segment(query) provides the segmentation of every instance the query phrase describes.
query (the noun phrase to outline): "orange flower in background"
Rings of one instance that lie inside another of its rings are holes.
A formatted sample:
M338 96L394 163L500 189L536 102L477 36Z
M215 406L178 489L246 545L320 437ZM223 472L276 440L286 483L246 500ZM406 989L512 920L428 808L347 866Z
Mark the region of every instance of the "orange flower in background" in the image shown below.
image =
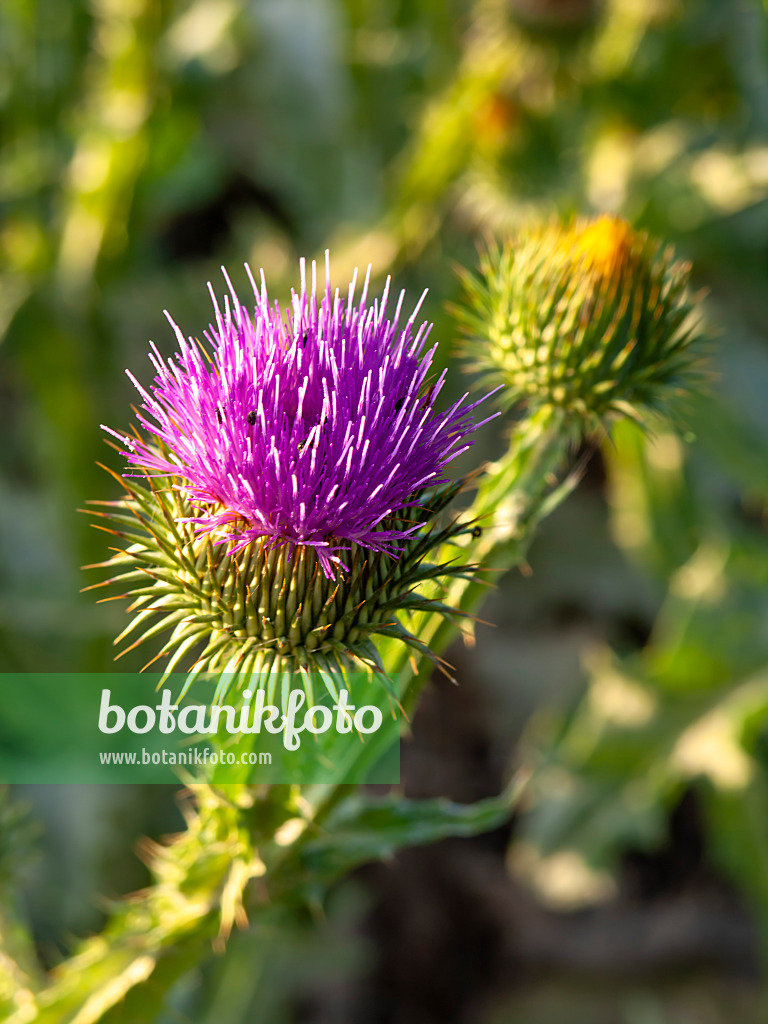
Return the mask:
M495 152L506 144L515 130L519 122L519 111L517 106L510 97L498 92L488 96L477 111L475 117L475 135L478 146L484 151Z

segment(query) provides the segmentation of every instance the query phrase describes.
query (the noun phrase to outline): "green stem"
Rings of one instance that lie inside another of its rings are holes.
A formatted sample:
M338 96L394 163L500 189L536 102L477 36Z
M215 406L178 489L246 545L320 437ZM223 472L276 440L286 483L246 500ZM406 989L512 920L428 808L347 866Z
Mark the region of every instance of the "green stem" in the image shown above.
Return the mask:
M561 479L572 439L566 415L559 410L543 409L519 425L512 435L507 453L485 470L471 506L464 516L468 522L477 522L482 531L472 550L472 556L484 573L496 571L497 576L523 563L536 526L573 490L579 475L572 473ZM413 713L420 694L435 668L428 658L413 659L400 643L390 642L382 647L383 661L390 675L401 682L401 704L407 717ZM409 628L439 657L456 636L457 627L439 614L416 614ZM474 614L487 592L489 580L478 578L454 579L440 599L463 613ZM400 724L395 722L392 728L384 728L367 742L353 769L356 782L364 778L364 769L369 769L399 737ZM455 557L455 550L447 549L438 555L448 560ZM342 783L341 788L347 790L349 783Z

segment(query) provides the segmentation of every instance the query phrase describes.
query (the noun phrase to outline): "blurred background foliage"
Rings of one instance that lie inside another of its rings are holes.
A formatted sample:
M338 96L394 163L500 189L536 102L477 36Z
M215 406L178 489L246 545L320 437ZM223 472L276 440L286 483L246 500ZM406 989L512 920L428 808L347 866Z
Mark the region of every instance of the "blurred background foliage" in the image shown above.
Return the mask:
M451 931L473 934L463 917L447 914L463 989L446 1007L424 996L390 949L398 928L380 910L389 893L422 936L416 963L428 979L446 937L417 862L342 886L323 924L249 930L172 992L166 1020L248 1022L269 1006L263 1019L675 1024L765 1020L760 974L768 961L768 307L768 42L765 7L757 0L5 0L0 7L0 396L0 667L5 671L106 670L123 612L84 594L79 566L105 558L105 540L75 511L86 499L115 493L96 459L116 466L97 424L127 425L133 390L121 371L127 366L148 380L147 339L170 351L166 306L189 333L201 333L210 316L205 281L219 282L222 262L243 289L242 261L264 268L274 296L286 299L300 257L330 251L337 282L371 261L378 286L389 272L414 301L425 286L444 362L459 352L446 304L461 294L455 264L473 265L478 242L536 218L608 210L674 243L693 264L713 334L711 384L683 410L684 430L643 435L627 425L598 445L576 496L548 521L529 554L533 575L506 578L489 600L475 649L455 651L463 686L428 690L404 757L406 789L470 800L497 790L512 763L532 769L531 797L494 862L495 938L481 969ZM76 935L99 925L101 896L127 891L146 880L130 846L138 836L180 827L171 792L161 789L29 789L23 794L42 826L18 898L31 916L42 962L55 963ZM443 898L485 898L471 883L488 852L480 843ZM496 455L509 421L484 432L471 459ZM437 876L459 855L449 843L438 862ZM509 947L507 930L528 938Z

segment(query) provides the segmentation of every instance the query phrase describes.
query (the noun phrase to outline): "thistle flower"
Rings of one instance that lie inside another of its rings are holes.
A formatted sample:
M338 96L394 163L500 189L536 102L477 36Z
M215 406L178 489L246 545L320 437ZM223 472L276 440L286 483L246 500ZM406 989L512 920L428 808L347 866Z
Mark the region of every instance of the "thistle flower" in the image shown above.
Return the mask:
M138 419L145 432L130 438L112 430L130 464L140 470L124 483L128 495L103 514L117 523L126 542L123 552L105 564L126 570L108 582L144 583L131 591L136 616L119 641L140 625L153 623L132 646L167 629L172 631L161 653L170 655L169 672L197 647L196 671L216 671L244 679L254 674L320 670L338 676L352 663L383 671L371 635L396 636L420 650L424 647L394 617L399 609L449 610L413 592L422 580L465 572L467 567L426 565L425 558L437 545L465 530L454 524L437 529L436 518L458 490L446 478L446 466L469 446L475 406L464 397L441 412L435 409L446 375L428 379L435 347L426 348L430 325L413 328L419 307L400 328L403 293L390 320L387 316L389 281L381 299L367 304L368 276L357 304L354 279L345 302L328 282L318 303L315 264L309 291L302 262L301 287L284 313L269 301L263 275L251 316L230 285L222 313L213 293L215 320L201 343L185 337L171 319L179 350L174 360L164 361L154 346L150 357L157 374L148 391L130 375L143 400Z
M502 398L508 404L522 403L532 411L546 406L563 411L581 429L591 430L613 413L638 417L644 410L658 409L673 395L682 391L698 361L696 317L688 291L689 265L674 260L673 253L617 217L604 217L524 231L502 248L488 250L482 259L479 278L465 277L469 308L458 313L471 339L468 348L476 366L488 381L503 385Z

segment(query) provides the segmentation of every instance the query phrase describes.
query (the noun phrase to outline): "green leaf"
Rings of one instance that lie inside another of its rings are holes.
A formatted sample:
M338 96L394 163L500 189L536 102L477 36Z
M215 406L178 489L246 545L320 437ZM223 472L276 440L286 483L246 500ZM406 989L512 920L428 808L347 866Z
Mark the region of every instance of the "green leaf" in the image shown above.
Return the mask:
M493 830L507 820L519 799L528 778L518 775L500 795L469 805L458 804L444 799L412 800L392 795L380 799L358 794L343 801L327 818L325 824L326 834L307 843L301 853L309 876L316 882L322 879L328 881L367 861L392 857L400 848L431 843L452 836L472 836Z

